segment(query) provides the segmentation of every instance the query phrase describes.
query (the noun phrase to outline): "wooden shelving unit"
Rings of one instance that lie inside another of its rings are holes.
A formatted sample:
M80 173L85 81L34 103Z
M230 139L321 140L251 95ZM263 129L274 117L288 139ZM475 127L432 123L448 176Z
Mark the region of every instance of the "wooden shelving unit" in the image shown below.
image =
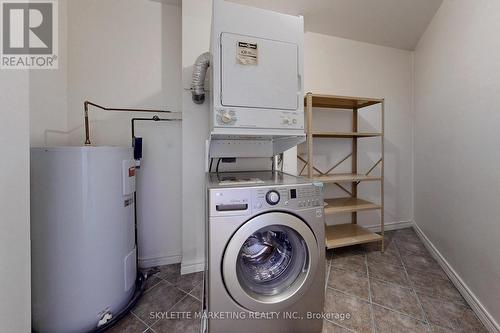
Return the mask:
M382 134L380 133L371 133L349 132L313 132L312 136L314 137L323 138L346 138L367 137L373 137L382 136Z
M325 199L325 215L329 216L337 214L351 213L351 223L326 226L326 248L334 248L377 241L381 241L381 250L384 251L384 214L383 210L384 204L384 142L383 138L384 132L384 100L380 99L338 96L307 93L305 99L307 125L306 129L307 135L307 158L297 156L303 165L300 174L307 168L307 174L309 178L328 184L334 184L344 191L347 195L346 197ZM352 139L352 153L342 159L325 172L321 171L314 164L313 156L314 148L314 142L316 138L323 139ZM313 131L313 108L327 108L333 110L352 110L352 128L347 132L327 131ZM358 140L364 138L372 138L379 137L381 142L381 158L370 169L363 173L358 171ZM358 132L358 110L371 105L380 105L381 123L380 132ZM369 210L380 210L380 219L381 233L379 234L357 225L357 212ZM380 181L380 203L375 203L358 198L358 184L363 181ZM351 157L351 173L334 173L335 169ZM380 164L380 175L372 175L373 170Z
M379 235L368 230L356 224L341 224L327 227L325 235L326 239L326 247L330 249L353 245L366 243L378 241L382 241L383 245L383 236Z
M383 178L377 176L373 176L361 174L347 174L341 173L343 174L339 174L321 175L311 177L315 180L320 181L324 183L336 183L348 182L371 181L379 181Z
M341 198L325 199L325 215L332 215L341 213L345 213L361 211L381 209L380 205L358 198L347 197L345 198Z

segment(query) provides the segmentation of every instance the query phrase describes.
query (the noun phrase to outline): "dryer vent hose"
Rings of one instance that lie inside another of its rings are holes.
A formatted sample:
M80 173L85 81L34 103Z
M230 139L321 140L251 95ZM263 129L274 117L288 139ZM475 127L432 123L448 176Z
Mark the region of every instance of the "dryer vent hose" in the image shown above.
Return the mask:
M205 100L205 90L204 85L207 71L210 64L210 54L211 53L207 52L200 55L197 59L194 65L192 83L191 85L192 97L193 102L197 104L203 104Z

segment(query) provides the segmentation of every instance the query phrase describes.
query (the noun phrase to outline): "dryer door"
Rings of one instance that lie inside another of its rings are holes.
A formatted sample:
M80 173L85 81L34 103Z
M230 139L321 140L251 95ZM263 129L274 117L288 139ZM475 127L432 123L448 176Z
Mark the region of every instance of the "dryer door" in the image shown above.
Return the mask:
M250 311L276 311L287 307L300 300L301 296L308 290L312 282L318 266L319 251L317 241L313 233L307 224L296 216L282 212L273 212L263 214L251 219L238 229L229 242L226 248L223 260L223 278L227 289L233 299L241 306Z

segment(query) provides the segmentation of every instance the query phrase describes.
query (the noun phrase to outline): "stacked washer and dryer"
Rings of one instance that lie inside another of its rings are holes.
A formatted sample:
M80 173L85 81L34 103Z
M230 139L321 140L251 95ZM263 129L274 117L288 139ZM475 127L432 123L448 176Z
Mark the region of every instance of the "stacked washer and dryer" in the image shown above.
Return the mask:
M325 260L323 198L323 184L280 172L271 171L207 173L207 268L205 284L205 332L214 333L238 332L319 333L322 329L322 320L317 316L324 310ZM212 73L210 158L257 157L273 157L305 140L303 94L303 18L240 5L220 0L213 0L213 9L210 69Z

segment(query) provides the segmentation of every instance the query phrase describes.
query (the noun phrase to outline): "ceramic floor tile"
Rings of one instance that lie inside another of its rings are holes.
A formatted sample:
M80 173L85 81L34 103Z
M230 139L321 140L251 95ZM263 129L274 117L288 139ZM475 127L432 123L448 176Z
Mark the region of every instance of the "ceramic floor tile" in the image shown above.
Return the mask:
M172 265L161 266L157 268L161 271L154 275L173 283L174 282L179 278L180 274L180 264L174 264Z
M453 332L470 333L472 332L477 333L487 332L484 327L477 318L469 306L462 303L458 303L431 297L426 295L418 294L425 312L430 323L436 325L452 330Z
M367 257L368 263L382 263L382 264L386 263L394 265L401 265L401 259L395 245L391 245L384 250L384 253L379 250L373 250L371 249L367 250Z
M388 264L372 263L368 264L369 269L370 277L384 281L396 283L403 286L409 286L409 282L407 279L406 274L402 265L401 264L397 265Z
M110 328L106 330L106 333L140 333L144 332L147 328L147 326L131 313L130 313L123 317L120 321Z
M408 242L417 243L421 243L421 241L419 237L415 231L411 228L403 228L405 229L400 229L395 231L393 236L395 240L404 240Z
M440 275L444 278L448 278L444 272L437 262L429 255L414 254L408 255L402 254L402 258L405 265L408 270L412 269Z
M350 331L337 325L337 324L324 320L323 323L323 328L322 333L350 333L353 331Z
M373 305L373 309L375 328L376 333L429 333L429 326L425 322L416 320L407 316L385 309L376 305Z
M373 304L373 319L377 333L418 333L422 332L445 333L481 333L486 331L475 315L449 280L438 264L427 251L412 228L386 232L386 252L381 254L377 243L349 247L327 251L326 273L331 268L331 273L326 283L342 292L326 288L325 312L351 315L335 323L324 321L323 333L372 333L372 305L362 299L368 299L368 289L366 272L368 264L373 302L381 305ZM136 315L149 325L155 324L146 333L168 333L172 332L199 333L200 322L186 319L156 319L150 317L150 312L185 311L191 312L200 310L201 306L203 273L198 273L180 276L180 264L159 267L159 272L146 281L146 292L133 310ZM143 333L147 326L133 315L129 314L107 332ZM425 312L431 326L415 318L424 318L413 290L409 287L415 287ZM401 260L404 262L411 282L407 279Z
M372 296L372 302L403 313L418 319L425 320L416 295L412 289L402 287L398 285L371 279L370 284Z
M171 285L165 282L162 282L154 287L142 296L137 304L132 311L136 315L147 324L150 325L157 320L151 313L169 311L172 306L186 296L186 293Z
M451 282L448 278L445 279L440 275L433 274L429 272L408 269L407 272L415 290L421 293L436 297L445 298L453 301L464 302L463 298L459 292Z
M161 282L163 282L164 281L160 278L154 275L147 277L145 284L145 292L148 292L152 288Z
M369 294L368 279L365 274L361 274L353 271L349 271L333 268L331 268L328 280L328 285L333 288L337 289L351 295L359 297L368 300L369 298Z
M350 253L342 252L338 254L334 252L331 262L331 267L336 268L344 269L345 270L354 271L359 273L366 274L366 261L364 252L352 252Z
M397 246L402 255L409 255L413 254L430 255L427 249L423 244L424 243L416 243L399 240L398 241Z
M187 274L178 276L176 280L168 281L170 282L180 289L188 293L195 287L203 280L203 272L197 272L195 273Z
M191 290L190 294L199 300L202 300L203 294L202 296L203 290L203 281L202 281L195 287Z
M380 252L382 248L381 245L381 241L374 241L376 242L372 242L360 245L364 252ZM385 244L384 248L388 247L387 246L387 238Z
M452 333L454 332L448 329L444 328L434 325L431 324L431 332L434 333Z
M349 315L350 317L343 320L332 320L344 326L359 333L372 333L371 308L369 303L353 296L349 296L329 288L327 287L325 299L325 312L329 313L333 313L346 316Z
M189 333L199 333L201 322L199 318L196 318L196 313L201 310L201 302L193 297L188 295L173 307L169 312L169 318L159 319L151 328L158 333L172 333L176 332Z

